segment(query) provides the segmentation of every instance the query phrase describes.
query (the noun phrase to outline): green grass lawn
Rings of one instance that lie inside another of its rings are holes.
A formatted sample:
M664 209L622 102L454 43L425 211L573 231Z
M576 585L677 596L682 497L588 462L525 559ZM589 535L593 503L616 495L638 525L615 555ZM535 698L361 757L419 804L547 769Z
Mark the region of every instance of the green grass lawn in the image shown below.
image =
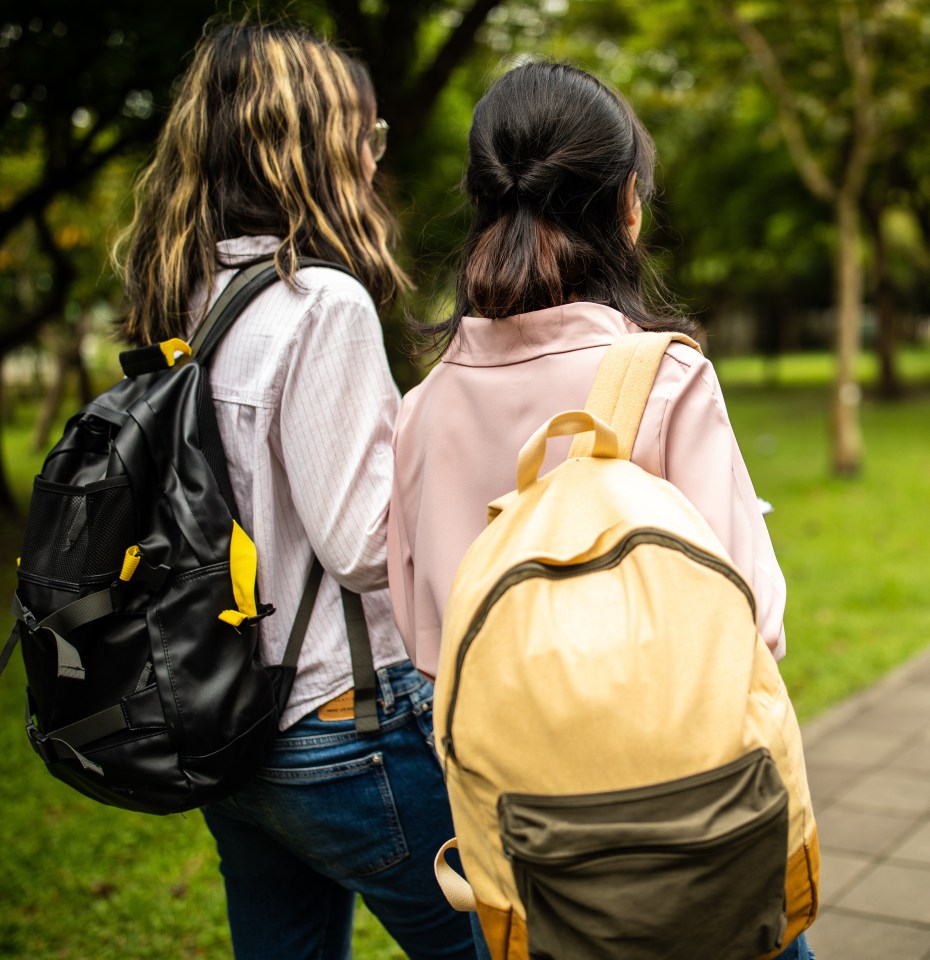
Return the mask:
M781 359L776 366L750 358L719 363L733 425L759 494L774 504L768 524L788 582L789 600L786 621L789 653L782 670L801 720L810 719L930 644L930 568L926 561L930 530L930 391L922 389L896 404L878 404L867 396L862 413L866 445L863 475L851 481L829 477L827 402L829 358L810 357ZM22 730L23 676L18 657L0 680L0 851L0 956L9 960L164 960L230 957L222 890L212 843L198 813L159 819L107 808L82 798L50 777L28 746ZM5 428L5 463L22 488L39 464L26 445L32 411L23 407ZM362 960L399 960L403 955L363 909L356 928L356 956ZM7 530L0 547L0 596L11 591L18 532ZM907 353L905 370L912 381L930 382L930 351Z
M758 494L773 503L774 511L766 520L788 585L786 624L788 652L781 669L801 720L809 719L836 701L865 686L930 643L930 566L926 561L930 532L930 393L893 405L864 404L865 465L861 477L851 481L829 477L825 401L822 392L803 388L774 394L744 389L729 390L728 408Z

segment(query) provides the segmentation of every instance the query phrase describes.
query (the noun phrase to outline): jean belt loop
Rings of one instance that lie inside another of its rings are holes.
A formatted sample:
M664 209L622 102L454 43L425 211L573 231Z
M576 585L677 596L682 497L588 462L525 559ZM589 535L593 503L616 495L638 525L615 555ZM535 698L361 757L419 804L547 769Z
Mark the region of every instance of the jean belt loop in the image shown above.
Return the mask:
M382 696L382 702L385 714L390 715L394 709L395 699L388 668L381 668L377 670L377 675Z

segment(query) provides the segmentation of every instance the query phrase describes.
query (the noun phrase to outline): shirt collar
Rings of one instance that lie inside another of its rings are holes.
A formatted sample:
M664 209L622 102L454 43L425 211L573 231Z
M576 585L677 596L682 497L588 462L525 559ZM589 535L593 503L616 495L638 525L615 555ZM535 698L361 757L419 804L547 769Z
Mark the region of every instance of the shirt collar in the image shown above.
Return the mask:
M443 362L472 367L499 366L522 362L546 355L611 344L620 334L639 331L638 327L616 310L606 305L588 302L576 302L496 320L464 316L453 341L443 358Z
M234 266L243 261L251 260L257 257L273 254L281 244L281 238L267 235L259 236L243 236L222 240L216 244L220 262L228 266Z

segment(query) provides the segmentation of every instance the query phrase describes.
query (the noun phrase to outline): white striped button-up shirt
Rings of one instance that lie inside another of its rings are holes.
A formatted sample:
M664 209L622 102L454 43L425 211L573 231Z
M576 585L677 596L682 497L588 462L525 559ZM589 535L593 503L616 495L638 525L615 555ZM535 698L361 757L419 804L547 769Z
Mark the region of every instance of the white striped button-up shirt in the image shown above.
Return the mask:
M338 584L362 594L377 669L404 659L406 655L393 621L386 585L386 523L393 468L391 436L400 398L388 368L378 316L370 296L355 279L334 269L308 268L297 274L303 290L296 292L280 281L264 291L246 308L222 341L210 365L210 382L241 524L257 547L259 598L277 608L259 627L264 662L280 664L313 557L317 555L326 571L301 651L296 680L280 725L282 730L354 684ZM280 241L271 237L242 237L219 244L221 261L231 263L274 252ZM235 272L231 269L220 272L211 299L217 297Z

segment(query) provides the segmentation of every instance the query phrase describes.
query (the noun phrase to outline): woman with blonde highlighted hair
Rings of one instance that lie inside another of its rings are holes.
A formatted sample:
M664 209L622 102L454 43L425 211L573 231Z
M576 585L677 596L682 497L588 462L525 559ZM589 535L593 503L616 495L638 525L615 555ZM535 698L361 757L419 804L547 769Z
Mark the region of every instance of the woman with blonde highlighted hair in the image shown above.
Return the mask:
M389 251L391 221L371 186L387 133L364 65L294 26L223 25L207 29L183 78L154 155L138 183L136 213L120 247L127 306L119 331L136 344L190 336L239 268L272 255L281 281L264 290L240 315L210 362L211 388L239 514L257 544L259 594L275 601L276 613L259 625L264 662L280 663L314 557L324 570L278 737L262 769L240 792L203 810L219 851L236 958L342 960L350 956L354 902L359 893L410 958L473 960L475 953L468 920L448 907L432 877L432 855L453 830L440 769L432 746L431 685L409 662L393 622L386 587L386 519L392 476L391 433L400 398L389 371L374 301L386 305L408 282ZM354 680L340 588L362 595L377 686L377 731L358 733L354 718ZM301 256L332 262L334 267L301 266Z

